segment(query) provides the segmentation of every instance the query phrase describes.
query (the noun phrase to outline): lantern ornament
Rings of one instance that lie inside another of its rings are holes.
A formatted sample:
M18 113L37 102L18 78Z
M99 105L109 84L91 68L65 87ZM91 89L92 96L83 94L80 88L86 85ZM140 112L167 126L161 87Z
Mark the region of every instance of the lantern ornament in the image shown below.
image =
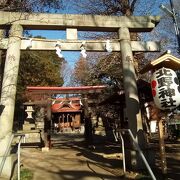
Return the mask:
M151 80L151 85L153 98L156 105L159 109L164 110L171 110L179 106L180 104L180 88L179 81L176 74L172 69L166 68L163 67L163 68L156 70L153 74Z

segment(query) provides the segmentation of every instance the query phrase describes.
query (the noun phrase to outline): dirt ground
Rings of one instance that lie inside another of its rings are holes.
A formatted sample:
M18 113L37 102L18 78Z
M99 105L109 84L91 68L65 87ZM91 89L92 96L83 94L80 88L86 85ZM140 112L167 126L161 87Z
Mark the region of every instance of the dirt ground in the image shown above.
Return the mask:
M180 141L173 142L167 141L165 141L166 144L165 149L166 153L167 167L167 175L163 176L161 173L160 166L160 160L158 150L159 152L159 145L157 141L155 142L156 150L156 164L157 168L153 170L156 174L156 177L158 177L158 179L164 179L175 180L179 180L180 178Z
M89 149L84 142L83 136L75 134L59 134L52 137L53 145L52 149L48 152L42 152L40 148L23 148L21 152L21 161L23 165L23 168L27 168L33 171L34 175L32 180L98 180L108 180L131 179L138 179L137 173L129 172L124 176L122 166L122 157L120 153L121 149L119 145L111 143L109 144L96 144L94 148ZM167 143L166 146L167 157L168 173L165 178L161 173L158 154L156 158L156 162L157 168L153 169L153 171L158 180L162 179L177 180L180 178L180 143L172 144ZM156 147L158 152L158 143L154 142Z

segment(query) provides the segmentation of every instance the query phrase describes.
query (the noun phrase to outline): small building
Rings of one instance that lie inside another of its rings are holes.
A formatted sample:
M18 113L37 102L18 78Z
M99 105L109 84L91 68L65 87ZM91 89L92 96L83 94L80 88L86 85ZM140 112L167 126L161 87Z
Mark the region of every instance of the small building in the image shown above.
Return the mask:
M52 115L53 118L52 118L54 126L58 132L64 132L64 130L71 129L72 131L81 127L82 119L82 107L80 98L76 97L72 97L70 98L59 98L55 99L52 103L51 109Z
M160 57L156 59L151 61L140 70L139 73L143 74L149 71L158 69L162 67L169 68L175 71L178 70L180 70L180 59L170 54L170 51L167 51L167 52L160 56Z

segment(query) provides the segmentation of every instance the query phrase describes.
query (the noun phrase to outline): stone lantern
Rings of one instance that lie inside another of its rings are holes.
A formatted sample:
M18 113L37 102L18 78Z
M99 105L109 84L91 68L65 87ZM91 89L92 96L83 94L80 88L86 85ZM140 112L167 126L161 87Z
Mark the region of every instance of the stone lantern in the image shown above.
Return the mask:
M27 116L25 120L24 119L23 130L30 130L35 129L35 122L33 118L32 113L34 112L33 105L34 107L34 103L30 101L25 103L24 104L25 108L26 107L25 111L27 114Z
M32 104L30 104L26 106L26 108L25 112L26 112L28 116L27 115L27 119L33 119L32 114L34 111Z

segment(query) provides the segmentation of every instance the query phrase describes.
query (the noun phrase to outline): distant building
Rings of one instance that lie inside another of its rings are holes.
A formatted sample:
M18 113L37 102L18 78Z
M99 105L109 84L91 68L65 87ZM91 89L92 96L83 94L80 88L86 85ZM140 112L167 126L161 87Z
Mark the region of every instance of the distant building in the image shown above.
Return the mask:
M72 97L70 98L58 98L56 99L52 102L51 111L53 115L53 120L52 118L55 127L57 127L57 131L59 132L63 132L68 129L71 129L72 131L80 128L82 121L82 106L80 98L76 97Z

